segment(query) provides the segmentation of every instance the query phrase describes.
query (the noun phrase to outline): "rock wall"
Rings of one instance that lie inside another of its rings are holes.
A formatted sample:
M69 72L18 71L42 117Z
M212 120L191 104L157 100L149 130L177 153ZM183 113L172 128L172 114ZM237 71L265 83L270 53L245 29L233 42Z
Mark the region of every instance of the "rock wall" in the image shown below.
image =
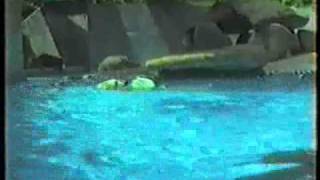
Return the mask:
M220 30L216 24L212 23L211 24L205 23L206 24L202 24L196 25L192 36L193 41L192 46L192 50L200 51L204 50L213 49L218 49L224 47L233 45L232 44L232 42L229 37Z
M25 45L28 46L28 41L36 57L42 54L48 54L53 56L62 58L66 67L87 67L87 70L95 71L99 63L108 56L117 55L127 55L130 61L143 62L148 59L176 53L189 52L183 44L183 40L188 30L200 23L209 22L206 18L207 10L195 7L185 4L160 3L150 4L133 4L121 5L111 4L105 5L91 4L87 2L79 2L77 3L65 1L49 3L40 10L36 12L25 21L24 26L26 38Z
M172 20L170 16L164 12L162 7L156 4L151 4L153 5L149 5L150 13L154 20L154 22L157 26L160 34L166 43L169 51L171 53L180 53L184 52L184 47L182 43L183 34L184 32L180 30L176 23Z
M186 52L182 42L184 35L189 28L200 22L205 22L204 17L206 12L190 6L183 7L177 6L173 7L157 3L148 5L144 4L114 5L89 5L89 49L91 69L94 70L102 59L108 56L121 54L128 56L131 61L142 62L148 59L170 54Z
M150 4L149 7L152 16L156 25L157 25L161 35L166 42L168 46L170 53L172 54L188 52L189 50L184 45L183 41L188 30L193 27L200 23L206 23L210 21L207 17L207 13L208 9L204 8L195 7L191 5L182 3L176 3L165 1L161 1L161 2Z
M60 1L62 2L50 3L42 8L42 11L50 28L53 37L59 51L63 59L66 66L80 66L89 67L88 38L87 15L87 3L76 3L65 1Z
M34 11L29 17L22 22L22 30L24 37L23 39L24 43L24 57L27 68L31 64L31 60L40 56L43 54L47 54L56 57L61 58L61 56L57 49L56 45L49 28L45 19L40 9Z
M97 69L98 65L102 60L108 56L117 55L126 55L130 59L134 56L130 54L130 49L129 40L126 34L126 30L122 22L121 16L119 11L116 5L111 5L105 6L97 5L91 4L93 5L89 5L89 23L90 27L88 40L89 44L89 50L90 70L94 71Z
M312 28L312 18L307 26L300 28L307 23L306 18L298 16L292 11L288 11L278 3L250 1L245 0L240 2L226 0L225 3L211 8L197 7L186 3L172 2L168 0L164 0L153 3L145 4L126 4L122 5L116 4L93 4L87 1L75 2L63 2L49 3L39 11L35 12L32 16L25 20L24 26L26 38L25 45L25 53L31 56L38 56L42 53L57 57L61 56L66 66L72 67L79 66L86 67L88 71L96 71L99 63L109 56L123 55L128 57L129 61L137 62L142 65L147 60L174 54L184 54L182 53L213 51L216 55L214 63L209 64L217 69L252 69L262 66L269 61L275 61L293 55L314 51L315 44L310 43L315 36L313 30L307 31ZM264 9L260 14L259 11L265 7L275 7L275 9L269 10ZM298 27L298 31L292 31ZM215 51L223 48L224 50Z
M168 49L166 42L163 39L159 32L159 30L155 23L153 18L150 13L148 6L144 4L129 4L127 5L122 5L118 6L122 21L124 26L126 30L126 34L129 40L131 51L132 59L138 61L142 62L153 57L158 57L169 54Z
M5 65L6 71L5 75L7 84L12 84L21 81L25 79L25 75L23 67L24 64L23 61L22 36L21 29L22 14L18 13L22 11L22 0L6 0L5 3L6 10L5 13L5 38L6 36L5 43Z

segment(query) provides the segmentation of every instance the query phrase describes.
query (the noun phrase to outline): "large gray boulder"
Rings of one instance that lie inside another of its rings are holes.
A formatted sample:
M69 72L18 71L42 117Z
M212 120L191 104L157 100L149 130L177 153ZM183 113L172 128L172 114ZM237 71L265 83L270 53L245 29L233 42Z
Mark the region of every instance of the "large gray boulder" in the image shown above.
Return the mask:
M295 34L290 31L289 29L282 25L278 23L272 23L272 24L264 26L262 26L254 31L255 30L251 30L241 35L240 36L237 41L237 44L246 44L244 43L253 44L265 44L265 48L266 48L272 52L273 52L276 59L283 58L287 56L288 55L292 55L297 54L302 52L302 50L298 39Z
M236 12L232 5L233 4L222 3L221 3L214 5L208 12L208 17L210 21L216 23L221 30L225 33L229 34L233 34L242 33L247 31L252 28L252 24L246 16L241 15Z
M263 67L263 72L266 74L274 74L289 73L291 74L296 73L315 72L316 70L316 53L305 53L307 54L303 54L283 59L280 60L275 62L271 62L267 64Z
M22 36L23 51L24 63L24 68L30 68L30 67L32 63L32 59L36 57L35 53L34 52L31 47L31 43L29 38L27 36L23 35Z
M300 46L299 41L296 36L285 27L280 24L276 23L272 23L269 27L269 28L266 32L262 32L263 36L263 40L266 41L266 50L270 52L274 57L276 59L283 58L287 56L287 55L291 55L299 53L301 51L301 47Z
M22 18L21 14L17 13L22 11L22 0L6 0L5 4L6 9L5 14L5 62L6 84L14 84L18 82L22 81L26 79L25 74L23 67L22 41L21 26L21 22Z
M216 54L215 62L211 64L216 70L252 70L260 67L270 61L271 57L269 53L265 50L263 45L249 44L244 44L246 45L241 45L228 47L221 49L212 51ZM207 66L205 67L209 67L211 66Z
M41 9L38 9L35 11L22 22L22 32L25 37L26 45L30 46L30 52L31 50L33 55L35 56L30 58L36 58L42 55L43 54L47 54L58 58L62 58L58 50L52 35L50 29L42 12Z
M89 68L89 52L88 33L87 29L88 29L88 10L87 4L83 2L62 1L58 1L53 3L47 3L42 7L42 11L51 33L57 48L63 58L65 63L67 67L76 67Z
M119 5L118 10L127 35L129 41L132 58L133 59L141 62L152 57L157 57L169 54L169 50L167 44L164 39L161 35L159 29L154 22L153 17L148 6L144 4L127 4L123 5Z
M191 28L188 30L184 39L184 43L187 49L199 51L200 50L218 49L226 46L230 46L233 44L232 43L228 36L223 33L215 24L211 23L205 23L207 24L202 23L195 26Z
M316 50L315 43L316 45L316 39L315 32L313 31L303 29L299 29L301 30L298 30L297 35L299 39L301 46L304 52L315 52Z
M219 3L213 7L209 13L210 19L218 24L224 32L231 33L243 33L252 27L264 26L271 23L280 23L282 24L291 30L304 26L308 22L308 18L303 17L298 15L291 9L282 5L279 1L268 1L246 0L226 0L220 3Z
M295 11L290 8L283 5L278 1L268 1L246 0L236 0L238 1L230 0L225 0L225 3L230 4L238 14L247 17L251 23L255 26L266 23L280 23L292 30L303 26L307 23L308 19L299 15L295 13Z
M297 30L297 35L301 45L303 52L315 52L316 50L316 15L315 11L312 11L311 15L310 15L308 23L303 27Z
M200 23L205 23L209 22L207 18L207 12L208 8L201 7L192 5L190 3L180 2L169 0L162 0L160 1L155 1L148 4L148 6L153 17L153 21L157 26L160 34L165 41L171 54L188 52L188 49L185 48L183 40L186 32L192 27Z
M160 35L162 36L168 47L169 53L179 53L184 51L185 49L182 42L183 36L184 31L180 29L180 28L172 18L172 17L165 12L162 6L159 6L157 2L156 4L152 4L148 6L150 10L151 15L153 16L153 20L156 25L158 28Z
M130 56L130 47L129 40L118 9L116 5L112 4L105 6L97 4L90 4L88 7L88 13L90 20L90 30L88 34L88 43L90 48L88 49L89 53L90 67L90 71L94 72L96 71L101 60L111 55L118 54L127 55L131 59L134 57Z

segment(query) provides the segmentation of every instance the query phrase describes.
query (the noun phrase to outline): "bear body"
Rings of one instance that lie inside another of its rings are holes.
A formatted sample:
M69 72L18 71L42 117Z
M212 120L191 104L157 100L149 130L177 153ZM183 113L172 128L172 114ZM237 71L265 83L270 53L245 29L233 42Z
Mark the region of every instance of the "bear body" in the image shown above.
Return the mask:
M106 73L113 70L123 70L123 69L139 67L139 64L134 62L129 61L127 57L125 56L118 55L114 56L110 56L106 58L99 64L98 69L98 73Z

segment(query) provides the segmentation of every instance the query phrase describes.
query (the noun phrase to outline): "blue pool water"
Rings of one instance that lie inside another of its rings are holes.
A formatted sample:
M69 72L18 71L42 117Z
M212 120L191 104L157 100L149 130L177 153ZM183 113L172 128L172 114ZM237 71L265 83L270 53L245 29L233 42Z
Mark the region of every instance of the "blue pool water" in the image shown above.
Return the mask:
M283 168L289 168L298 164L291 164L274 166L263 164L260 159L265 155L273 152L315 149L314 138L314 121L315 117L314 92L312 85L308 84L302 88L288 89L285 85L273 91L253 88L237 91L233 88L226 88L222 90L183 90L179 89L144 93L138 92L102 92L89 85L79 84L56 88L52 87L49 81L36 80L20 84L9 89L7 109L8 173L11 179L27 180L84 179L97 180L104 179L127 180L198 179L233 179Z

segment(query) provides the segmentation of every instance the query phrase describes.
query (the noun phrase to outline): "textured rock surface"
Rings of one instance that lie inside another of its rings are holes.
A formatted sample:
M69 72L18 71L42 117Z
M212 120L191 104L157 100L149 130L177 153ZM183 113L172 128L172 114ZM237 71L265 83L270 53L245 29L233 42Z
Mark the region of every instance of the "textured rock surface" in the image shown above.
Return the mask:
M268 62L271 58L270 54L265 50L263 45L253 44L246 44L242 45L239 45L216 50L212 51L215 53L216 57L214 59L214 63L210 66L206 66L214 68L213 67L218 70L250 70L255 69L262 66Z
M228 4L233 7L236 12L240 15L242 15L248 18L253 25L257 25L261 23L270 22L277 22L282 24L288 27L288 28L295 29L295 28L304 26L307 23L308 19L298 15L291 9L282 5L280 2L276 1L267 1L245 0L236 0L238 1L230 0L226 0L225 3Z
M251 30L250 31L240 34L240 35L237 40L236 44L263 44L264 40L263 38L263 34L256 32L258 31Z
M147 5L143 4L129 4L127 5L122 5L118 7L123 24L126 30L126 34L128 38L131 49L132 59L140 62L153 57L157 57L167 55L169 51L166 43L160 34L159 30L154 21L149 9Z
M21 27L20 25L22 18L20 14L15 12L21 12L22 4L22 0L6 0L5 3L6 10L5 13L5 59L5 64L6 84L13 84L23 80L25 80L25 73L23 67L23 59L22 40Z
M197 25L190 29L189 30L190 32L185 36L186 48L189 49L199 51L203 50L216 49L221 48L226 46L230 46L233 44L232 43L228 36L223 33L215 24L211 23L203 23Z
M88 31L88 18L87 14L78 14L74 15L69 15L68 18L69 19L76 25L83 29L83 30Z
M298 73L311 72L315 72L316 70L316 53L306 53L308 54L297 55L299 56L294 56L284 59L278 60L280 61L271 62L267 64L263 67L263 71L267 74L289 73Z
M96 71L99 63L106 57L121 54L128 56L130 60L143 62L148 59L162 57L158 68L206 68L226 70L252 69L262 66L268 62L287 57L288 53L294 54L300 51L300 45L297 37L292 34L290 28L304 26L305 19L297 15L291 10L284 7L275 2L269 2L249 0L241 0L237 1L227 0L222 4L213 7L210 13L216 13L209 18L217 24L207 22L205 9L196 8L186 4L176 4L176 6L170 2L157 4L113 5L103 6L95 4L82 4L59 2L43 8L48 24L54 28L50 30L56 41L57 45L68 65L81 65L86 67L90 66L92 71ZM115 77L148 72L148 70L133 66L129 73L125 73L128 63L123 61L114 66L107 63L107 74ZM187 52L194 49L197 53L208 49L214 58L205 59L188 54L184 55L178 54ZM309 49L311 36L304 30L300 30L299 36L306 43L301 43L305 49ZM186 51L182 46L183 35L190 30L191 34L188 41L193 46ZM236 43L234 37L232 43L229 37L221 32L226 32L230 36L241 34ZM255 32L250 34L249 30L255 24ZM226 47L233 44L242 44L241 46ZM275 25L270 22L284 23L282 25ZM169 57L175 59L171 62L167 61ZM177 55L166 57L169 53ZM159 27L165 25L175 27ZM115 72L109 72L111 68ZM45 53L52 55L53 53Z
M24 64L24 68L29 68L33 58L37 57L36 56L31 47L31 43L29 38L27 36L23 35L22 34L23 48L23 52Z
M304 26L307 23L308 19L304 17L298 15L291 9L282 5L277 1L267 1L245 0L226 0L213 6L209 13L209 16L212 21L218 23L218 25L224 32L229 33L243 33L252 28L258 26L268 24L275 22L280 23L292 30L296 28Z
M232 34L245 32L252 28L252 25L248 18L244 16L237 13L233 7L232 4L220 3L221 4L214 5L208 12L208 16L211 21L216 23L221 30L225 33Z
M55 43L49 28L43 15L40 9L34 11L29 17L22 22L22 29L23 33L26 37L30 44L31 49L36 58L42 54L46 54L61 58L61 56L58 51Z
M289 53L291 54L295 54L301 51L301 49L299 41L297 37L284 26L280 24L276 23L272 23L267 30L266 35L263 35L264 37L263 41L267 41L267 44L266 49L271 53L269 54L274 54L276 59L283 58Z
M282 25L278 23L273 23L271 24L266 26L260 27L261 28L254 30L256 31L251 30L246 33L242 34L237 41L238 44L246 44L244 43L253 44L264 44L266 49L272 54L273 54L275 59L287 57L287 54L296 54L301 52L302 50L298 39L295 34L292 33L289 29Z
M119 10L116 5L100 6L102 5L93 4L88 6L88 11L90 23L90 29L88 37L89 49L90 71L96 71L99 64L105 57L113 55L122 54L128 56L131 60L134 56L130 55L130 49L129 40L126 34L126 31L121 19Z
M55 43L67 67L83 67L88 68L89 64L89 47L87 37L88 37L88 33L85 27L87 24L87 4L80 2L76 3L69 1L57 1L59 2L49 3L42 7L42 11L46 20Z
M299 29L297 35L299 40L302 48L304 52L315 52L316 50L316 35L314 31L307 30L303 29Z
M303 27L297 30L297 35L299 39L301 46L304 52L315 52L316 50L316 28L317 30L316 21L316 14L315 7L311 7L313 8L307 24Z
M191 28L200 23L204 23L208 21L206 14L207 12L207 8L196 7L191 5L187 3L182 3L170 1L161 0L153 3L148 4L149 7L155 23L158 27L160 35L161 35L167 44L169 50L171 54L182 53L189 51L183 46L183 39L186 32Z

